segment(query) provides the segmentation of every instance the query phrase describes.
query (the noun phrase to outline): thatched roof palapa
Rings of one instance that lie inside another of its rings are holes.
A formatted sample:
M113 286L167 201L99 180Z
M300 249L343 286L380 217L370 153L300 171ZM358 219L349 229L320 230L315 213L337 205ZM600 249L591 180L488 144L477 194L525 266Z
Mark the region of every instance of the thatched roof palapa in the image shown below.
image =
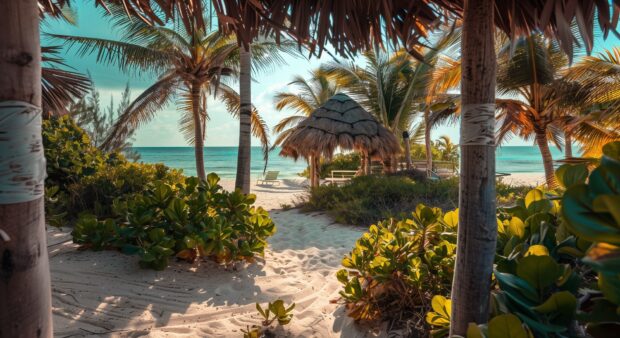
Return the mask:
M375 156L387 158L400 152L400 146L394 134L384 127L370 114L355 101L345 94L339 93L330 98L324 105L317 109L307 118L301 122L282 144L281 155L297 158L301 156L306 158L319 155L330 159L337 147L346 150L355 150Z

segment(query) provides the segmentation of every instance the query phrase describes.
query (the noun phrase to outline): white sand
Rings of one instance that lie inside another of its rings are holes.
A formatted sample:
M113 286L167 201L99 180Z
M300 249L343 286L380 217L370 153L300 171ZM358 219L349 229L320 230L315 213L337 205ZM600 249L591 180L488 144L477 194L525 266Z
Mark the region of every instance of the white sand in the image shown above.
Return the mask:
M512 185L519 185L532 186L534 187L542 185L545 183L545 177L544 173L514 173L510 175L502 178L502 182Z
M279 298L297 304L292 322L283 329L276 330L277 336L306 337L370 337L382 334L356 326L344 312L343 306L329 301L337 299L340 285L334 277L342 259L365 229L335 224L326 215L301 213L296 210L281 211L281 204L291 204L304 190L300 179L291 179L273 187L252 187L252 191L257 194L257 204L269 209L277 227L277 233L269 239L269 247L264 260L229 271L210 262L198 262L193 265L176 261L164 271L143 270L138 267L138 258L113 251L97 252L76 250L76 246L70 242L68 231L49 230L48 243L51 263L55 337L112 336L135 337L141 336L160 337L241 337L246 325L259 324L260 319L255 308L255 302L265 303ZM505 178L506 182L535 185L543 181L540 175L516 175ZM225 180L220 183L229 190L234 186L233 180Z
M278 336L307 337L360 337L377 335L355 326L345 314L341 305L329 303L338 297L340 286L335 277L342 258L353 246L364 229L334 224L326 216L319 214L304 214L294 210L285 211L273 210L271 214L278 228L277 232L269 241L270 245L264 261L245 266L239 266L237 271L228 271L210 262L202 262L191 265L183 262L173 263L164 271L143 270L138 267L138 258L113 251L97 252L76 250L72 243L57 244L69 239L68 234L50 230L50 255L52 275L54 327L56 337L74 337L104 335L133 337L147 335L153 337L242 337L241 329L260 322L254 302L264 303L281 298L287 303L293 302L297 304L292 322L283 329L277 329ZM269 209L279 209L282 203L291 204L295 195L303 192L298 180L286 180L283 185L276 187L252 187L258 196L257 203ZM233 187L234 181L225 181L221 184L227 188Z

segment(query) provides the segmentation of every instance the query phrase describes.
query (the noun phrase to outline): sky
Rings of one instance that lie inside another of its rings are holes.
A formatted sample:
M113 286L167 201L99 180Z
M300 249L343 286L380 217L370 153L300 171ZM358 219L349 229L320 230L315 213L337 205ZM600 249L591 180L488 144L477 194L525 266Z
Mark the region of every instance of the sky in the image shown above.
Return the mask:
M319 67L321 63L333 61L331 56L324 54L321 58L309 59L302 57L285 56L286 65L256 75L252 84L252 101L270 128L283 118L292 114L292 110L275 110L274 95L278 92L295 90L287 84L297 75L307 77L310 71ZM79 72L90 73L101 98L102 104L107 105L112 97L117 103L126 84L130 84L133 99L154 82L156 76L152 74L124 74L113 65L98 64L95 56L79 56L72 50L65 50L63 56L67 64ZM101 8L95 8L92 1L76 1L73 7L77 21L75 25L55 20L48 20L41 26L42 38L42 45L58 45L59 41L51 41L43 34L50 33L118 39L120 34L103 15ZM184 146L188 145L178 127L178 121L181 115L176 109L176 105L172 104L161 110L151 122L143 126L136 132L134 146ZM207 135L205 143L206 147L234 146L238 144L239 122L230 115L223 104L212 99L208 103L208 112L210 119L207 123ZM433 129L431 138L435 139L442 135L449 135L456 144L459 138L458 126L440 126ZM620 41L613 35L604 40L600 37L596 38L594 53L620 45ZM524 145L531 146L532 142L526 142L518 138L512 138L506 145ZM254 139L251 143L255 146L259 145L258 140ZM271 140L275 139L276 135L271 134ZM234 88L239 84L233 83Z

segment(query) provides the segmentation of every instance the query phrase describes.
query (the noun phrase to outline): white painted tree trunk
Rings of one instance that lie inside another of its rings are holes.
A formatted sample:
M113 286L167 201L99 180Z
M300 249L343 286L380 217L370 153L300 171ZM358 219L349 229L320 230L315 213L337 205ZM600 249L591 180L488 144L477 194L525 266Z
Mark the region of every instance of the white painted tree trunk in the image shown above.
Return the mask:
M461 164L459 204L459 217L456 264L451 295L452 301L452 310L450 335L465 335L469 323L487 323L491 280L497 235L496 212L494 118L496 59L494 48L494 0L466 0L463 21L463 34L461 42L462 60L462 76L461 153Z
M49 265L46 238L43 196L33 200L17 203L0 204L0 229L10 238L7 242L0 237L0 337L52 337L53 333L51 311L51 289ZM0 31L2 35L0 39L0 101L21 101L41 108L41 77L38 4L36 0L0 0ZM31 140L28 134L31 130L12 130L11 133L27 139L31 144L34 152L42 152L40 123L37 130L38 136ZM29 167L39 166L41 162L19 163ZM0 136L0 142L7 141ZM7 116L0 116L1 121Z

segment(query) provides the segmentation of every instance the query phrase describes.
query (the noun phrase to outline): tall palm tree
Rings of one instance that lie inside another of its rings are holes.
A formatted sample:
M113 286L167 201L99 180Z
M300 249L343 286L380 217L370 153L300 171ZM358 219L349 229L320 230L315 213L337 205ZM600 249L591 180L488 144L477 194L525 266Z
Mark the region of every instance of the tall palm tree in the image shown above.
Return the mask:
M201 180L205 179L203 146L206 134L207 108L207 98L209 94L217 95L220 90L232 91L225 81L233 79L239 74L240 52L235 36L218 32L209 32L195 24L185 28L179 25L173 27L163 26L151 26L142 21L129 19L122 8L111 7L113 21L123 32L121 41L88 37L61 35L51 35L58 39L62 39L69 48L76 47L79 55L97 53L97 61L117 65L122 71L132 71L153 72L159 74L157 81L136 98L118 119L104 144L111 143L149 121L176 97L176 102L181 111L180 128L188 142L194 145L197 175ZM260 68L283 62L281 57L274 53L278 48L275 42L267 40L254 46L254 61ZM265 126L251 129L260 139L266 139L260 132L269 129ZM263 147L266 154L268 147L266 143ZM250 119L256 123L263 119Z
M240 95L240 108L239 117L240 125L239 134L238 153L237 168L235 184L235 188L240 189L247 195L250 191L250 174L251 152L251 113L252 109L251 96L251 56L251 46L249 43L246 47L242 45L240 53L240 77L239 81L240 85L239 89Z
M296 113L283 119L275 125L274 132L279 133L278 138L273 142L273 147L280 145L284 139L286 139L296 125L311 114L311 113L322 105L340 90L339 84L331 78L328 75L323 69L319 68L310 72L310 77L306 79L300 76L295 76L293 80L287 85L296 87L296 92L277 92L274 98L276 108L279 112L287 108L291 109Z

